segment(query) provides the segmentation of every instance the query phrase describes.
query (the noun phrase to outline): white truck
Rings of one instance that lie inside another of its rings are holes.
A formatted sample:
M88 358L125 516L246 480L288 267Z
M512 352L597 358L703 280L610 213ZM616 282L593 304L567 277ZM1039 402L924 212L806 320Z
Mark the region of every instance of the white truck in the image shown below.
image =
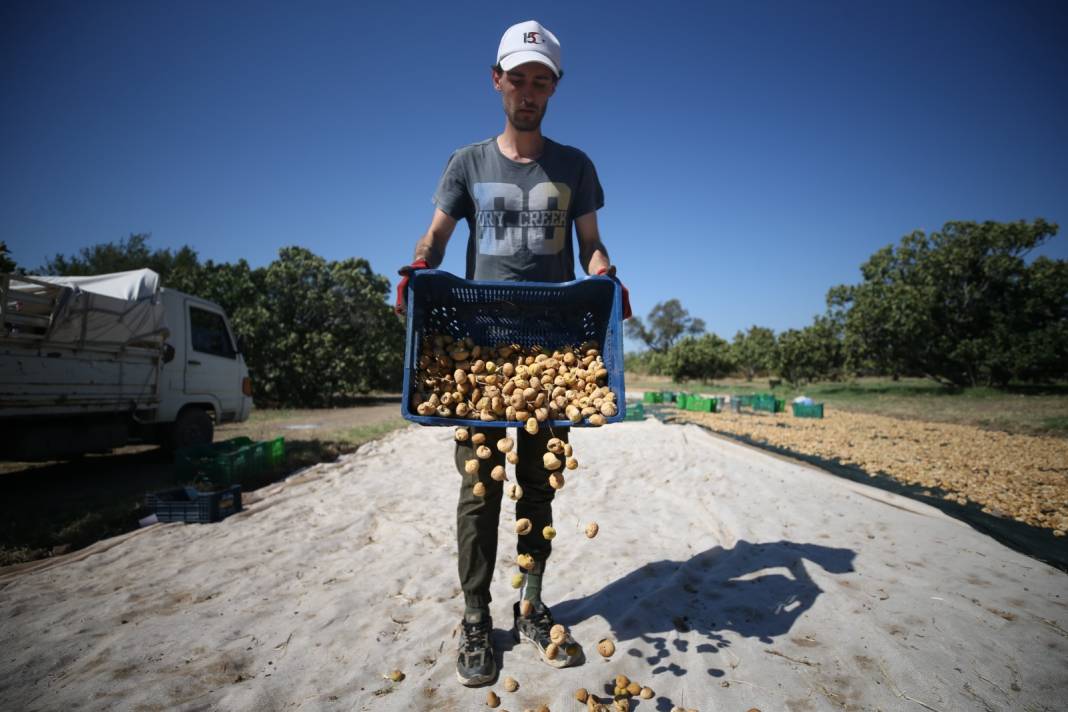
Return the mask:
M158 274L148 269L89 277L54 277L0 274L0 459L26 461L60 459L90 452L101 452L133 442L157 443L169 449L212 442L215 424L248 419L252 405L252 384L241 351L223 309L210 301L160 287Z

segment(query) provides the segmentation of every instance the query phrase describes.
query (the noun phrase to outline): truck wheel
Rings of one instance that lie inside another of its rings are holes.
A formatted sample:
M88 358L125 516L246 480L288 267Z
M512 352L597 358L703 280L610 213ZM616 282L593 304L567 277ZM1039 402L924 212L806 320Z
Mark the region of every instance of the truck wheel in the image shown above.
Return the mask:
M214 427L212 419L205 410L197 407L185 407L179 414L170 431L167 446L172 451L195 445L208 444L212 443L214 434Z

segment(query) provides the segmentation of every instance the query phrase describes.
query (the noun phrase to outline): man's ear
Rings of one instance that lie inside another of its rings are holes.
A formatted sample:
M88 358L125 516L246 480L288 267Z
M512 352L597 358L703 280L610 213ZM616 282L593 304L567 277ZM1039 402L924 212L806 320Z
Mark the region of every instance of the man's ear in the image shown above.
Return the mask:
M499 92L501 91L501 82L504 76L503 72L499 72L495 67L491 67L491 79L494 89Z

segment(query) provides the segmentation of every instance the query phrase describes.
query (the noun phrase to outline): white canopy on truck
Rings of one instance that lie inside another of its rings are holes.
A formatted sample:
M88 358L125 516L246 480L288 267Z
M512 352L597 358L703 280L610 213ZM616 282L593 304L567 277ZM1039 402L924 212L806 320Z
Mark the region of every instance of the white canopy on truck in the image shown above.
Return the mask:
M34 280L47 282L91 293L123 300L134 301L155 297L159 291L159 275L149 268L101 275L87 276L32 276Z
M159 348L166 335L163 306L159 298L159 275L151 269L84 277L16 275L3 275L3 298L0 308L3 318L3 338L67 344L83 347L111 348L140 347Z

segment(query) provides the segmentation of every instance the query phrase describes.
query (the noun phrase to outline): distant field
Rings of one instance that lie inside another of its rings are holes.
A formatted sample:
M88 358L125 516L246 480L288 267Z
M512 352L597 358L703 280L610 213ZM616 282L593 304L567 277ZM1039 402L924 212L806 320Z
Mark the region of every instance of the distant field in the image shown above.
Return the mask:
M1068 438L1068 384L1000 390L988 388L975 388L951 391L927 379L907 379L863 378L850 381L817 383L794 389L784 384L770 389L768 379L753 380L728 379L712 382L674 383L669 378L628 373L626 379L627 388L730 394L772 393L788 401L802 394L825 403L828 408L908 419L964 424L1013 433L1051 435Z

